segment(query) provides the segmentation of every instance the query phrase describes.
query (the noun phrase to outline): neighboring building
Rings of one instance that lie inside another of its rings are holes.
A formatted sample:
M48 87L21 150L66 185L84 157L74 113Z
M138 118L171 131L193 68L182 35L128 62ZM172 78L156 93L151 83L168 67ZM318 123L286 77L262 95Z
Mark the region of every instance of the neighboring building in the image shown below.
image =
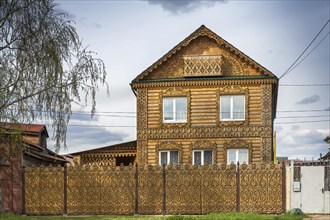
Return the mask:
M273 74L203 25L134 79L131 86L137 98L137 163L143 165L170 164L226 164L234 162L259 163L270 163L274 161L273 142L273 125L276 112L278 85L278 78Z
M103 147L95 149L78 152L70 154L73 158L73 160L71 163L73 166L78 165L87 165L110 166L118 166L122 164L126 166L130 164L134 164L136 156L136 141L128 142L110 146Z
M325 142L329 144L328 151L323 157L321 153L320 156L319 160L324 160L322 161L329 160L330 162L330 136L327 136L324 140Z
M288 161L288 157L276 157L276 164L283 162L284 162Z
M287 163L286 170L286 210L289 211L292 209L297 208L301 209L304 213L325 214L330 214L330 161L290 161L290 163Z
M0 125L2 137L13 135L14 132L18 133L18 141L10 143L9 138L7 143L3 138L0 144L0 211L22 213L22 167L31 166L38 166L42 165L46 166L50 165L57 166L63 166L66 164L66 160L61 156L47 149L47 142L48 134L45 125L17 124L2 123Z

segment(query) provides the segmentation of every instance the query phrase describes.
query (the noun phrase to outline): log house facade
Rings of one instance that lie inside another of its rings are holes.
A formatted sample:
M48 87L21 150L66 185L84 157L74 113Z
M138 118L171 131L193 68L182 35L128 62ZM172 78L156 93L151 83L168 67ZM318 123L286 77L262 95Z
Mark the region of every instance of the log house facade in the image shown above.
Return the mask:
M142 165L171 164L226 164L239 161L249 163L269 163L273 161L273 126L276 110L278 80L276 76L203 25L134 79L130 85L137 98L137 163Z

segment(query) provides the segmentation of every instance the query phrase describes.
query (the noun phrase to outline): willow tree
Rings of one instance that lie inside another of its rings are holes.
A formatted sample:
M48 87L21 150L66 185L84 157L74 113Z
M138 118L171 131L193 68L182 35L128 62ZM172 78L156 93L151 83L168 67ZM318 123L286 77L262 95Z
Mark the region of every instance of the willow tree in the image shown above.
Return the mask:
M106 86L108 92L108 85L105 80L106 75L105 66L102 60L94 57L95 53L84 47L68 14L59 11L53 0L0 0L0 122L28 123L40 118L51 121L54 132L55 148L59 151L61 145L66 146L66 132L71 113L72 103L77 102L85 105L91 101L91 115L95 110L95 98L99 85Z

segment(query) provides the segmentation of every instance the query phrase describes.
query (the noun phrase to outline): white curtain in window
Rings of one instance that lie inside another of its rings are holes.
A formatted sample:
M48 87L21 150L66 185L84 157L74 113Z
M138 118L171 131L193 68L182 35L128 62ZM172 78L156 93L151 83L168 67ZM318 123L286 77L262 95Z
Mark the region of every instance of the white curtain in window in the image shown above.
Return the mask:
M170 151L170 164L175 165L179 164L178 163L178 151Z
M232 149L229 149L228 152L228 156L227 154L228 160L227 158L228 164L235 163L236 163L236 150Z
M241 164L245 163L247 164L249 163L248 158L248 149L228 149L227 152L227 163L230 164L233 162L235 165L238 161Z
M201 165L202 163L202 152L200 151L194 151L194 165Z
M244 163L248 163L248 150L246 149L238 149L238 160L240 164Z
M211 165L212 163L212 150L205 150L204 153L204 165Z
M160 155L160 164L163 165L167 165L168 164L167 159L167 153L169 152L161 152Z

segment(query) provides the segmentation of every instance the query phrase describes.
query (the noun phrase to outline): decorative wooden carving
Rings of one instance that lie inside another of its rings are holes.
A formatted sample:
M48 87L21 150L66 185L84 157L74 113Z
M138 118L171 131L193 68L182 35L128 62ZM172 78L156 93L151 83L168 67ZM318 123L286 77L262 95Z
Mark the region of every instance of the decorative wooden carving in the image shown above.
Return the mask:
M199 76L221 76L222 74L222 63L223 65L222 56L220 55L192 55L194 56L189 55L185 55L183 56L184 62L184 71L183 75L186 77Z
M214 127L206 126L204 127L172 128L164 128L144 129L138 130L137 137L139 139L147 139L147 138L155 140L165 139L194 139L199 138L197 139L216 138L233 138L256 137L271 137L272 133L271 127L259 126L226 126Z
M147 143L146 139L143 140L142 138L140 141L138 137L137 146L137 163L141 165L147 165L148 163L148 158L147 158L148 156Z
M263 125L267 126L271 126L272 122L272 116L271 118L272 110L271 106L272 104L272 85L270 84L264 84L266 85L262 85L262 114L262 121Z
M271 163L273 161L272 158L272 139L270 138L263 138L262 141L262 161L265 163Z
M137 128L139 129L146 128L147 126L147 89L139 89L138 93L137 94L137 110L138 108L137 115Z
M138 83L132 84L133 89L148 88L160 88L179 87L194 88L203 86L204 87L214 86L235 85L249 85L272 84L277 83L276 79L261 76L250 76L252 77L247 77L242 79L236 78L231 78L207 80L203 79L189 80L184 80L176 79L174 78L169 81L164 81L160 80L160 81L155 80L148 83Z
M67 175L67 197L68 215L91 215L96 214L103 215L110 214L125 215L130 215L134 214L134 171L133 166L108 167L90 166L84 167L69 167Z
M25 202L26 212L30 215L59 215L63 214L63 206L64 196L63 194L64 188L63 184L64 180L64 174L63 176L64 168L62 167L31 167L25 169Z
M101 156L90 154L86 155L81 155L81 165L89 165L106 166L115 166L116 164L116 157L111 155L103 155Z
M87 166L67 167L67 175L66 188L64 188L64 167L26 167L25 172L25 198L26 214L31 215L63 215L64 190L67 192L67 210L69 215L134 215L135 199L135 191L138 191L138 214L160 215L162 211L163 192L165 193L166 201L166 214L201 214L227 212L236 212L237 195L240 199L240 210L244 212L271 213L283 213L283 185L283 166L271 164L247 164L240 165L239 173L236 166L223 164L220 166L194 166L190 165L166 166L164 176L161 166L139 166L137 170L132 166L105 167L95 166ZM138 185L134 184L137 176Z
M240 192L240 211L245 212L270 213L280 213L282 209L283 202L284 202L282 197L283 189L280 183L283 181L282 169L280 165L268 164L267 165L263 164L260 166L254 164L250 165L241 165Z

